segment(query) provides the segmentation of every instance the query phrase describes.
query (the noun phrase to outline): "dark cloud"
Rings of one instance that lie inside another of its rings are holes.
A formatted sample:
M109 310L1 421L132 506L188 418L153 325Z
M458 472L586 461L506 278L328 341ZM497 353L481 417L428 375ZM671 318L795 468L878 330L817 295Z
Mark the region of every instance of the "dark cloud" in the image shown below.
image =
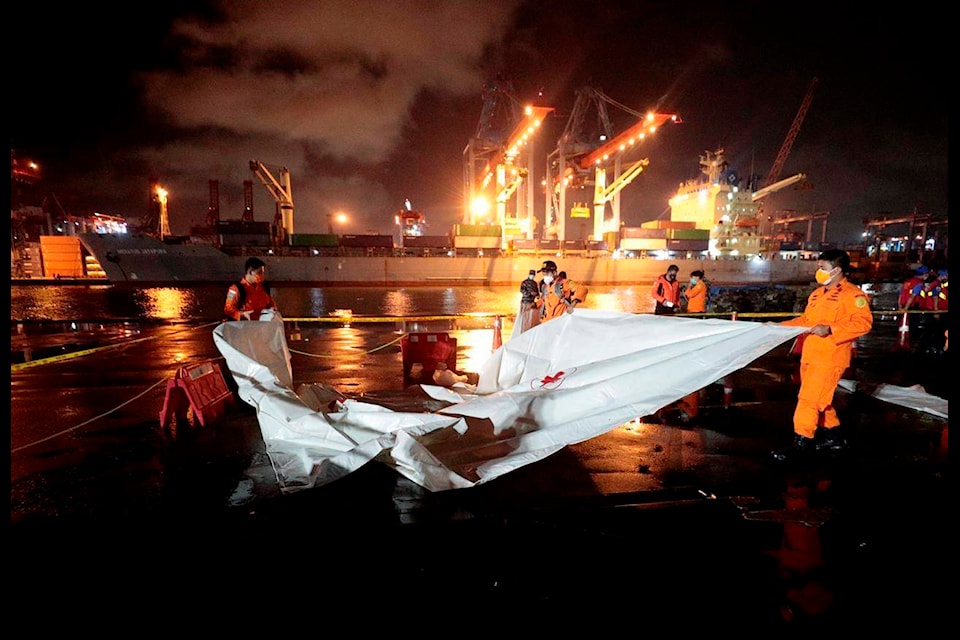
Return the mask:
M566 125L578 87L594 85L628 109L609 108L615 127L626 128L646 109L679 113L685 121L644 144L651 165L622 194L623 219L631 225L665 215L669 197L682 180L697 176L699 154L722 146L741 175L768 173L813 77L821 79L781 174L807 173L814 189L781 191L769 197L766 210L829 211L837 240L851 241L863 217L886 211L902 214L914 209L946 216L947 124L941 60L946 60L941 27L921 10L894 16L877 10L844 16L822 1L797 5L792 16L761 2L717 3L420 0L327 2L281 0L276 2L171 2L146 18L137 10L66 7L46 16L47 9L19 6L14 10L13 147L45 164L45 183L79 213L101 211L138 217L147 211L149 178L156 177L169 189L171 225L180 234L206 217L209 179L219 180L222 218L240 218L243 180L255 180L247 165L251 159L290 169L299 232L325 232L328 211L350 211L352 232L392 232L393 214L407 197L428 215L432 233L444 233L460 219L463 202L462 151L481 119L483 83L500 76L510 80L518 99L556 107L535 144L545 158ZM273 219L274 204L265 190L255 183L255 218Z

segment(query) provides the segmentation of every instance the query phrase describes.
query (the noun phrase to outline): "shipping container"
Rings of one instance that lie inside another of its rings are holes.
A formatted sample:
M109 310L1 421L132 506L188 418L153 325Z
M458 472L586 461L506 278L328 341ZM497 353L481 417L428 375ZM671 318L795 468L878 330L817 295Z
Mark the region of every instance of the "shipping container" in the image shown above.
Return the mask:
M662 250L666 248L667 239L647 238L625 238L621 240L620 248L626 250Z
M469 236L457 235L454 239L456 249L466 248L489 249L494 249L496 250L501 248L501 238L498 236L494 237L490 236Z
M394 240L392 235L343 235L340 240L340 246L346 247L363 248L393 248L394 244Z
M666 240L666 249L673 251L703 251L708 249L709 240Z
M339 246L339 237L335 234L293 234L291 237L291 246L306 247L335 247Z
M501 227L498 225L478 225L456 224L454 228L454 232L456 236L468 236L501 237Z
M435 235L431 236L407 236L403 238L403 248L422 248L449 249L453 247L453 244L448 236L442 236Z
M653 220L641 224L641 227L647 229L692 229L696 228L696 223L692 221Z
M667 229L656 229L637 227L623 227L621 231L621 239L652 238L665 239L667 236Z
M710 231L706 229L670 229L665 230L666 238L672 240L709 240L710 235Z

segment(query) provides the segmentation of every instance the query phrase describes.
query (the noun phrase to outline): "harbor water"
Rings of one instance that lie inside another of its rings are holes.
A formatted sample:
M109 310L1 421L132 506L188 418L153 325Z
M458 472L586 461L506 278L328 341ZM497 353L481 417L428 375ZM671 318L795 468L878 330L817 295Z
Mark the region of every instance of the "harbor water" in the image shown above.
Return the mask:
M221 319L226 288L221 285L135 289L106 285L102 286L15 286L11 288L11 322L36 322L153 321L168 322L215 321ZM314 318L333 315L339 310L348 310L355 316L411 316L477 314L501 315L510 321L517 312L520 294L518 286L467 286L456 287L271 287L276 303L285 318ZM654 308L649 284L629 286L591 286L584 308L631 313L652 313ZM870 296L875 313L895 310L897 285L889 283L863 285ZM790 287L803 300L811 287ZM727 287L724 292L737 291L736 287ZM740 287L745 291L760 287ZM788 312L794 309L777 309Z

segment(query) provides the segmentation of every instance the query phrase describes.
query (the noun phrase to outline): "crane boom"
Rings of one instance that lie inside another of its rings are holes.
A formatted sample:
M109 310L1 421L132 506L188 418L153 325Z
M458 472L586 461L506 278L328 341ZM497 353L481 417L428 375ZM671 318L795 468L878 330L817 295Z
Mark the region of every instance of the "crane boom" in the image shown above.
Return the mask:
M281 167L279 181L274 177L262 162L252 159L249 164L251 170L275 199L281 215L283 229L288 242L292 240L294 232L294 210L289 171L286 167Z
M785 139L771 168L764 182L763 186L768 186L773 184L778 179L794 141L811 103L814 89L818 82L818 78L814 77L809 86L804 98Z

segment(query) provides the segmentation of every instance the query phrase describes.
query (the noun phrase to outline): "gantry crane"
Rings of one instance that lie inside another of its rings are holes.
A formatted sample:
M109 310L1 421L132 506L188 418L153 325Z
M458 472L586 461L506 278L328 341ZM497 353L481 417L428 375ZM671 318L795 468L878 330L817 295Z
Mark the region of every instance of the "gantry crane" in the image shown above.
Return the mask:
M502 246L506 246L509 240L521 236L532 240L536 224L533 209L532 191L526 187L533 162L533 140L541 128L544 119L554 108L528 105L521 112L516 107L516 101L508 91L509 84L499 83L486 88L483 114L477 133L464 150L466 195L464 219L467 224L489 223L500 226ZM505 112L508 117L503 129L495 129L493 125L494 115ZM495 131L507 131L507 136L495 135ZM528 152L526 160L520 156L523 150ZM516 201L512 211L508 206L511 201Z
M922 214L915 211L911 214L906 216L892 217L882 216L875 218L865 218L862 223L868 233L873 227L877 229L876 233L870 234L872 244L879 245L882 239L884 229L888 226L903 224L908 225L907 235L907 255L913 248L913 244L917 243L918 261L923 263L927 247L927 240L930 227L935 227L948 224L948 220L944 218L937 218L929 214ZM935 252L939 243L939 233L936 233ZM878 249L874 248L872 253L876 253Z
M638 176L649 163L649 159L645 158L632 162L623 170L622 163L625 155L667 122L680 123L677 114L640 113L613 100L598 88L588 86L580 89L570 117L556 149L547 159L547 231L561 241L565 240L566 192L568 188L582 188L591 183L595 186L592 203L594 220L592 238L602 240L606 232L618 231L620 226L619 192ZM616 106L639 118L634 124L615 136L606 108L607 103ZM583 124L590 105L596 109L597 131L584 132ZM591 209L579 206L571 210L571 215L588 216ZM612 160L615 177L607 182L607 168ZM611 203L613 215L611 220L605 220L606 203Z
M282 166L279 171L279 181L274 177L262 162L252 159L249 164L251 170L275 199L277 207L277 214L281 221L285 244L292 242L294 231L294 210L289 169Z

